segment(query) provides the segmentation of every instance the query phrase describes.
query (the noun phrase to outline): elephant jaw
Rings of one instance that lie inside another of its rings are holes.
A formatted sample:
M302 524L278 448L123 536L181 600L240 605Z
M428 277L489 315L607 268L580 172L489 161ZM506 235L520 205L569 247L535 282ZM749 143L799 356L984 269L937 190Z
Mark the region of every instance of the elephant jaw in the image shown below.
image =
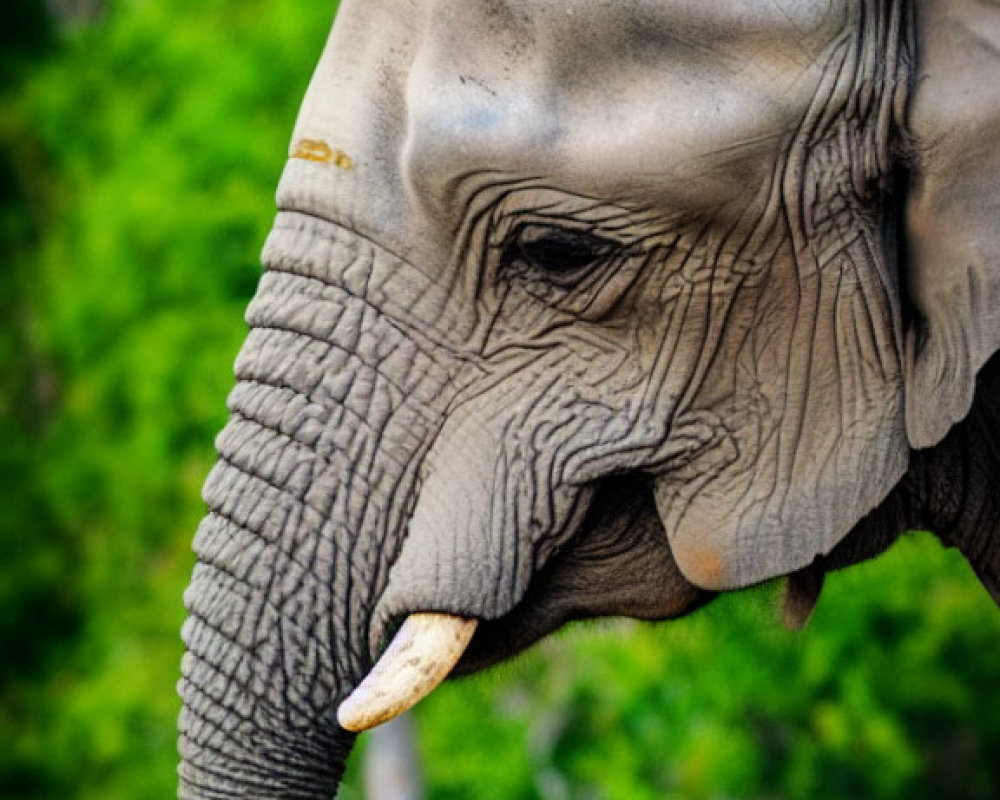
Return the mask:
M477 620L437 613L416 613L407 618L379 660L365 678L339 706L337 715L340 725L346 730L359 733L389 721L410 709L440 685L465 653L478 624Z

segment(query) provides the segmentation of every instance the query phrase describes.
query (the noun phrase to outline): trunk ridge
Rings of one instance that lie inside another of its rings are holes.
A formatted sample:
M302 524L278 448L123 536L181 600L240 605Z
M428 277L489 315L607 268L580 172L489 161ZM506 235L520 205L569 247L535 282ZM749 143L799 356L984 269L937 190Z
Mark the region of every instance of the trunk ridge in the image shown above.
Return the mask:
M450 393L451 373L367 300L332 283L339 265L302 260L317 249L300 240L316 234L305 229L286 257L272 256L279 269L265 274L246 317L253 327L236 362L237 384L229 397L230 420L217 439L219 459L202 492L210 510L194 539L198 562L184 600L190 615L182 633L187 647L179 690L185 704L180 718L181 798L332 798L355 737L336 723L336 707L371 667L368 635L372 610L383 589L413 504L419 467ZM381 257L369 242L355 247L344 233L327 254L356 270Z

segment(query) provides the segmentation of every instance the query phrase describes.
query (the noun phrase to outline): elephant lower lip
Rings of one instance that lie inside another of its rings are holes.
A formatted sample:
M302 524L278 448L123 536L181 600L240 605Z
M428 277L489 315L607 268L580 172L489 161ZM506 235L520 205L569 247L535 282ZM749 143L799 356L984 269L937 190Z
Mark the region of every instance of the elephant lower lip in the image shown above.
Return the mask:
M562 620L548 625L543 619L527 620L515 610L512 614L499 619L481 623L467 649L452 671L451 677L460 677L472 675L487 669L530 647L546 635L570 620Z
M506 615L482 620L467 650L452 673L457 676L478 672L521 652L568 623L602 616L648 620L673 620L693 612L710 602L716 595L692 585L680 574L652 498L651 488L630 475L607 479L600 485L589 512L566 546L542 569L533 576L523 596Z

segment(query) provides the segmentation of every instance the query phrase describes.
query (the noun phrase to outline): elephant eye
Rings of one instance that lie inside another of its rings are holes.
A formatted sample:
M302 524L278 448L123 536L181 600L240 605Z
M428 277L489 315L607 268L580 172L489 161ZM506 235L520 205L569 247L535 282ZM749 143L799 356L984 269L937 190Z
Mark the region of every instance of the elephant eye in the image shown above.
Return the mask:
M525 225L515 230L505 243L502 260L505 265L521 264L558 282L571 280L591 266L607 258L615 248L614 243L590 233L543 225Z

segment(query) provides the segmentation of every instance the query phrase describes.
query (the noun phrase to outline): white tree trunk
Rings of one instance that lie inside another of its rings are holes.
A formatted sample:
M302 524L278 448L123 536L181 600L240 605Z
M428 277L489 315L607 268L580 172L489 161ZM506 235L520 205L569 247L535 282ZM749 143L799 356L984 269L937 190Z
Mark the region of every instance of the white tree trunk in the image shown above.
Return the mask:
M61 24L65 25L96 20L104 13L106 4L104 0L45 0L51 16Z
M423 789L415 738L415 730L410 714L404 714L391 722L376 728L366 734L369 738L365 753L364 775L365 789L365 800L423 800Z

